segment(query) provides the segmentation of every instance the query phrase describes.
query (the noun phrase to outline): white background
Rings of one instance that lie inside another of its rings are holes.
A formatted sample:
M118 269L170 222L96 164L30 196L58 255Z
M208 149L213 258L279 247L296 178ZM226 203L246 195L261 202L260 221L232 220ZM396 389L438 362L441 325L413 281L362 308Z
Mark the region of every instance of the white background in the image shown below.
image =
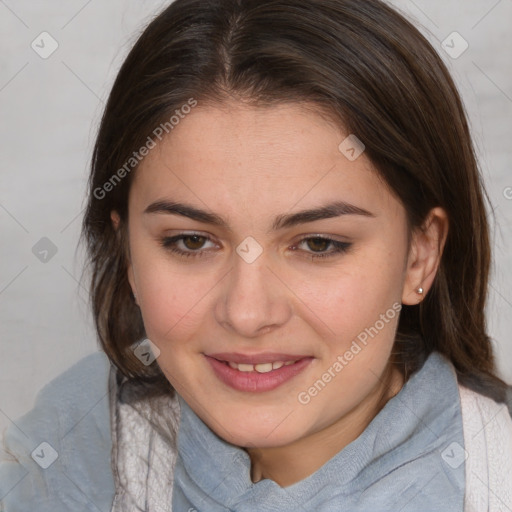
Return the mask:
M87 283L79 283L84 254L75 253L84 204L85 188L94 137L106 98L118 68L141 30L166 2L133 0L49 0L42 2L23 0L0 0L0 144L0 429L32 407L37 390L81 358L97 350L96 338L87 304ZM512 28L512 0L398 0L391 3L403 10L428 37L449 65L458 84L468 111L485 181L497 220L493 227L494 265L489 308L489 331L495 342L501 376L512 383L512 250L512 187L511 159L512 155ZM459 32L469 44L468 50L456 60L449 57L441 47L441 42L454 31ZM42 31L48 31L60 46L49 58L43 59L31 48L31 44ZM47 237L56 245L58 253L46 263L39 262L31 248L43 237Z

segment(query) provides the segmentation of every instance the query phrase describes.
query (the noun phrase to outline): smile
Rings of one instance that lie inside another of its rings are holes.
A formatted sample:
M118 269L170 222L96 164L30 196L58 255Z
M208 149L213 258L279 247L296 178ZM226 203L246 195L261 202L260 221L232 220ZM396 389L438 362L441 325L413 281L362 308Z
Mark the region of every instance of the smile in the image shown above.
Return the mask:
M250 372L267 373L273 370L279 369L284 366L288 366L296 363L298 361L286 361L288 362L278 361L265 363L255 364L257 365L249 364L240 364L230 361L225 362L232 368L242 372Z
M302 357L285 361L281 360L253 363L229 361L217 359L218 355L215 357L204 355L218 380L230 387L239 391L250 392L261 392L270 391L275 389L299 374L307 368L314 358L312 357Z

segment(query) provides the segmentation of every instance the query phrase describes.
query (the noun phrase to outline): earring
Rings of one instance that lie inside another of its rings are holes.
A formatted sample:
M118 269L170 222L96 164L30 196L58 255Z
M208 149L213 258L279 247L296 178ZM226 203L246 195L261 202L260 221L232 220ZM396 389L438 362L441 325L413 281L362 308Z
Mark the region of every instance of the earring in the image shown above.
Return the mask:
M417 289L417 293L421 295L421 293L422 295L424 291L422 287L421 287Z

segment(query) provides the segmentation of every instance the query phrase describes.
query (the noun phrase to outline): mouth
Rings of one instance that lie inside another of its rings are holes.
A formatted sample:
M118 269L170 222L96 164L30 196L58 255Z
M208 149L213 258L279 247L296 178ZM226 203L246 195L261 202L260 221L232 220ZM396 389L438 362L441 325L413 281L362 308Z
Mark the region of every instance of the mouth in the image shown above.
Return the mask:
M204 354L218 379L230 387L240 391L260 392L273 390L302 372L312 361L315 357L309 356L278 354L261 354L252 356L240 354L214 354L210 355Z
M289 366L295 364L299 360L283 361L278 361L255 364L250 364L238 363L231 361L225 361L217 359L218 361L227 365L232 368L241 372L250 372L267 373L272 371L277 370L284 366Z

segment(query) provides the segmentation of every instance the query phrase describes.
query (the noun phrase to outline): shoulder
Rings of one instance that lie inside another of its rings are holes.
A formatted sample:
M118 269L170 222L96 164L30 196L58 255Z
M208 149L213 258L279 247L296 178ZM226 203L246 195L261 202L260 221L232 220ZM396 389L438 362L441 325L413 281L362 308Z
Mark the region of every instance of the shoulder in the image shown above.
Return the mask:
M505 504L512 509L512 490L510 486L512 479L512 418L509 411L510 403L498 403L492 399L459 384L465 448L466 468L466 510L470 512L485 509L491 512L501 510L501 505Z
M110 467L111 437L110 432L110 398L109 393L111 368L108 358L104 353L98 352L83 358L49 383L38 393L33 408L23 416L11 423L4 433L2 455L0 466L0 511L13 512L30 509L57 512L61 510L110 510L113 491L113 479Z

